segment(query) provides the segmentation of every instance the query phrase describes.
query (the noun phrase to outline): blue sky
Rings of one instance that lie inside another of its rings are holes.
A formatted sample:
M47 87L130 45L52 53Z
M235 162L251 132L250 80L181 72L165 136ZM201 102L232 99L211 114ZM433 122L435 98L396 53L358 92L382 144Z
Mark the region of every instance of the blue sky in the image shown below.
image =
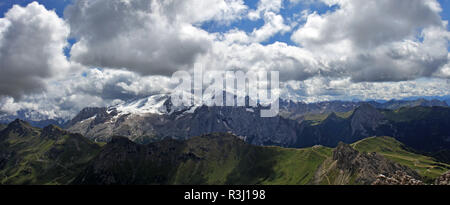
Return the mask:
M63 16L64 8L72 1L70 0L40 0L42 1L37 1L41 4L45 5L46 8L50 10L55 10L56 12L60 17ZM19 4L17 5L25 6L34 1L32 0L5 0L1 2L0 3L0 16L3 17L5 12L9 10L14 4Z
M43 0L31 5L32 0L0 0L0 17L12 22L1 30L0 47L1 55L0 96L9 96L0 100L0 111L12 112L23 108L36 109L51 113L59 109L58 115L70 116L86 106L100 107L142 96L171 92L170 75L179 70L189 70L195 62L205 65L212 69L223 70L240 68L244 71L263 70L279 71L282 84L281 94L288 99L309 102L333 100L400 99L410 97L450 96L450 56L447 49L449 32L436 17L436 11L419 1L404 0L383 1L373 0L369 7L365 1L349 1L341 9L337 6L330 7L322 3L289 3L293 0L283 0L281 9L278 1L245 0L245 7L240 1L208 0L183 0L189 10L177 1L161 4L166 0L160 0L155 3L163 9L154 15L150 12L144 14L145 18L136 14L136 6L116 8L124 4L119 0L96 0L97 4L75 5L64 15L67 6L76 0ZM440 14L443 20L450 21L450 0L439 0L443 10ZM22 6L25 11L18 9L11 11L9 18L3 15L16 4ZM28 58L27 65L17 60L17 53ZM308 15L307 19L301 17L314 11L319 15ZM332 15L322 15L340 9ZM411 34L417 35L417 39L411 38ZM57 18L50 10L57 12ZM175 15L184 17L172 19ZM208 8L212 12L203 12ZM17 82L17 78L26 79ZM411 3L411 7L403 6ZM78 40L71 38L76 35Z
M71 0L42 0L38 2L46 6L47 9L54 9L58 15L62 17L64 9L69 3L70 5ZM4 13L11 8L14 4L18 4L24 6L35 0L5 0L0 3L0 17L3 17ZM293 6L286 0L284 8L281 12L284 14L290 15L293 13L303 9L304 6L300 4ZM443 10L442 15L443 19L448 20L450 17L450 13L446 11L450 10L450 0L438 0L440 3ZM314 10L320 13L327 12L330 8L322 4L317 4L311 5L309 9ZM251 9L253 9L257 7L258 0L245 0L245 4ZM231 26L241 26L247 24L238 23ZM251 28L246 28L249 29Z
M216 24L215 22L206 22L202 25L200 25L201 28L209 32L224 32L229 30L235 28L248 32L250 32L264 25L264 19L259 19L254 21L247 19L233 22L229 25ZM285 19L292 18L301 11L307 9L311 11L315 11L320 14L321 14L336 8L331 8L324 4L313 4L307 5L301 4L294 4L286 0L283 5L283 7L280 12ZM71 0L42 0L38 2L44 5L48 10L55 10L60 17L63 17L64 8L73 1ZM5 12L7 12L14 4L18 4L22 6L25 6L34 0L7 0L0 2L0 17L3 17ZM291 40L291 31L283 34L279 33L262 43L264 45L271 44L277 41L286 43L290 45L294 44ZM443 8L441 15L444 20L450 20L450 0L438 0ZM258 0L245 0L245 4L251 9L255 9L258 4ZM70 40L69 43L73 44L74 40ZM68 55L69 49L64 52Z

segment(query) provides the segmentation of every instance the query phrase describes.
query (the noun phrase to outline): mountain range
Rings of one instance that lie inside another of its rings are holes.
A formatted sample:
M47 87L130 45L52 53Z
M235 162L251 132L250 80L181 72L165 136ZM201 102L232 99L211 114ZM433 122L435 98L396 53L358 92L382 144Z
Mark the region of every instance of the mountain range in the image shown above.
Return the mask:
M33 126L42 128L52 124L58 126L63 127L66 122L66 120L62 118L57 117L55 118L41 113L35 110L27 109L21 109L16 112L17 113L11 114L0 111L0 124L7 124L17 119L20 119L25 121L29 123Z
M108 143L96 143L78 134L73 134L54 126L36 128L23 121L15 120L0 132L0 184L7 184L245 184L370 184L379 183L381 177L395 178L398 174L404 177L399 180L404 184L432 184L438 179L446 180L446 173L450 168L449 164L439 162L431 157L421 155L391 137L370 137L352 144L341 143L335 148L320 146L298 149L269 146L257 146L249 144L237 136L225 133L216 133L194 137L184 140L167 139L146 144L139 144L131 141L127 138L114 136Z
M175 107L168 95L156 95L109 107L99 108L85 108L72 119L66 122L58 121L50 125L36 121L29 122L19 119L6 123L0 123L0 184L417 184L447 184L449 174L445 174L450 168L450 109L444 101L419 99L414 101L362 102L342 102L338 101L309 104L281 100L280 105L280 115L270 118L259 117L263 106L253 107L222 107L201 105Z
M260 118L261 107L215 107L199 106L194 109L192 107L174 108L168 96L155 100L154 98L131 103L126 106L122 105L108 108L87 108L83 110L74 118L66 124L67 130L74 133L79 133L95 141L106 142L116 135L126 137L135 142L144 144L161 140L165 138L182 139L218 132L223 133L231 133L240 137L250 144L261 146L278 146L290 148L303 148L319 145L331 147L336 147L339 142L351 143L373 136L390 136L411 147L421 152L432 154L440 152L443 159L447 159L447 154L450 146L450 109L443 101L431 101L421 100L415 101L376 103L358 103L340 102L313 104L304 104L282 101L280 115L270 118ZM404 107L396 108L403 103Z
M280 99L280 115L284 117L295 119L301 119L309 115L329 114L332 112L348 112L358 107L362 104L367 103L372 105L377 108L384 109L397 109L403 107L428 106L442 106L446 107L450 102L450 97L423 97L421 98L406 98L402 100L378 101L360 101L356 102L348 101L334 101L311 103L304 103L304 102ZM105 108L85 108L88 109L115 109L124 114L169 114L183 110L188 112L192 112L203 105L199 104L191 107L182 106L176 107L170 105L170 96L165 94L160 94L131 100L123 103ZM20 119L26 121L36 127L43 128L51 124L61 127L69 127L72 121L78 121L72 118L70 119L59 117L50 116L43 113L38 110L26 109L21 109L12 114L0 111L0 124L8 124L16 119ZM79 114L86 115L86 111L82 110Z

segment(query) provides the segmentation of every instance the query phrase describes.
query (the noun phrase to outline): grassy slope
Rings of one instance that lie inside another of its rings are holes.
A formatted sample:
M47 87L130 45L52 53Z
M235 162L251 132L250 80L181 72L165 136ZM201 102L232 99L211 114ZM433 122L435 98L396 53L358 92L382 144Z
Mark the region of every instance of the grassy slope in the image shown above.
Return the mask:
M329 114L309 114L304 116L304 120L309 121L311 121L313 125L317 125L321 123L323 121L331 115ZM336 115L341 118L347 119L353 114L354 110L350 110L352 111L344 112L335 112Z
M309 184L313 183L313 179L316 171L325 160L330 157L332 153L332 149L320 146L311 148L296 150L290 149L290 150L279 148L278 149L281 154L275 158L276 162L274 168L274 172L278 174L274 178L269 180L263 181L263 184Z
M168 159L158 159L154 161L140 155L136 158L129 158L126 163L117 164L110 167L110 171L116 172L120 176L128 176L131 169L139 178L139 183L148 184L161 184L153 179L157 176L162 176L168 180L160 182L164 184L238 184L251 185L255 184L272 185L336 184L355 184L356 177L339 171L336 167L336 162L332 160L332 148L318 146L302 149L291 149L276 147L260 147L247 144L231 135L225 134L213 134L207 136L195 137L183 142L173 152L169 145L173 143L156 143L153 150L157 152L159 156L164 156ZM449 169L449 165L436 162L431 158L413 153L404 148L401 143L392 138L386 137L377 137L363 140L351 145L360 152L377 152L394 161L413 168L429 182ZM165 162L170 159L178 162L167 167ZM196 156L185 160L179 160L181 156ZM137 145L142 148L142 145Z
M315 171L331 154L332 149L324 147L316 147L304 149L288 149L276 147L259 147L248 145L232 137L222 137L219 141L206 137L197 137L189 140L185 148L184 152L192 152L197 156L204 159L199 162L191 160L180 164L172 182L174 184L191 184L199 182L203 184L307 184L312 183Z
M437 177L441 175L450 169L450 165L444 164L445 163L436 162L433 158L414 153L408 150L404 145L393 138L389 137L371 137L352 144L355 149L361 152L368 152L366 153L376 152L400 164L405 165L411 168L416 171L428 181Z
M55 139L45 138L40 137L42 129L27 127L30 133L23 135L14 132L10 132L7 136L3 136L0 146L1 151L10 156L7 161L0 170L0 184L66 184L72 180L90 159L97 154L99 150L99 146L91 142L87 139L81 136L68 134L59 136Z
M447 118L450 114L450 109L446 107L413 107L411 108L402 108L395 110L382 110L382 112L388 120L390 120L396 122L408 122L414 120L420 120L427 119L425 120L439 119L437 120L444 119L449 119Z
M357 142L351 145L360 152L368 152L366 153L376 152L393 161L409 167L419 173L423 178L426 183L432 183L435 178L450 170L450 165L438 162L432 158L415 153L393 138L389 137L372 137ZM352 176L347 173L342 172L336 168L336 162L332 160L331 155L332 157L331 148L324 153L325 159L315 172L314 184L320 184L324 185L333 184L355 184L356 176ZM307 164L312 161L305 160L303 164ZM314 169L309 169L310 173ZM309 166L313 168L317 166ZM300 175L302 173L296 173Z

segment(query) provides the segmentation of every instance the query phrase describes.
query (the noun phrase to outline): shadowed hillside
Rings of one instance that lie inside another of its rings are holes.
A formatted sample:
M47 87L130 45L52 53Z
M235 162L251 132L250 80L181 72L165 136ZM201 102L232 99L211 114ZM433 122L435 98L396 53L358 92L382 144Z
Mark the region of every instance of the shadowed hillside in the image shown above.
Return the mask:
M336 149L320 146L298 149L251 145L233 134L221 133L204 135L183 140L166 139L144 145L133 142L123 137L113 137L108 144L101 146L78 134L72 134L55 126L48 126L42 129L33 127L24 121L16 120L0 132L0 184L247 184L273 184L277 185L288 184L296 185L311 184L372 184L380 175L389 177L398 174L416 182L430 183L450 169L450 165L438 162L433 158L417 154L410 148L390 137L373 137L362 140L350 145L340 143Z
M66 184L70 182L100 150L100 146L83 137L82 135L69 133L53 125L48 126L42 129L32 127L27 123L20 120L16 120L8 125L5 129L0 132L0 184Z

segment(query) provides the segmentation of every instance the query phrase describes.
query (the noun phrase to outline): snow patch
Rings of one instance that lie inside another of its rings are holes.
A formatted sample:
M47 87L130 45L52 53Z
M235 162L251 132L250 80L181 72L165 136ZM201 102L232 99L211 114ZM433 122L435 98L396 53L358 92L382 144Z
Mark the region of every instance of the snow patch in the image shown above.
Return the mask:
M82 124L86 122L90 122L96 118L98 116L96 115L95 115L91 117L86 119L79 122L79 124Z
M246 108L247 113L248 112L250 112L254 113L255 112L253 108Z

